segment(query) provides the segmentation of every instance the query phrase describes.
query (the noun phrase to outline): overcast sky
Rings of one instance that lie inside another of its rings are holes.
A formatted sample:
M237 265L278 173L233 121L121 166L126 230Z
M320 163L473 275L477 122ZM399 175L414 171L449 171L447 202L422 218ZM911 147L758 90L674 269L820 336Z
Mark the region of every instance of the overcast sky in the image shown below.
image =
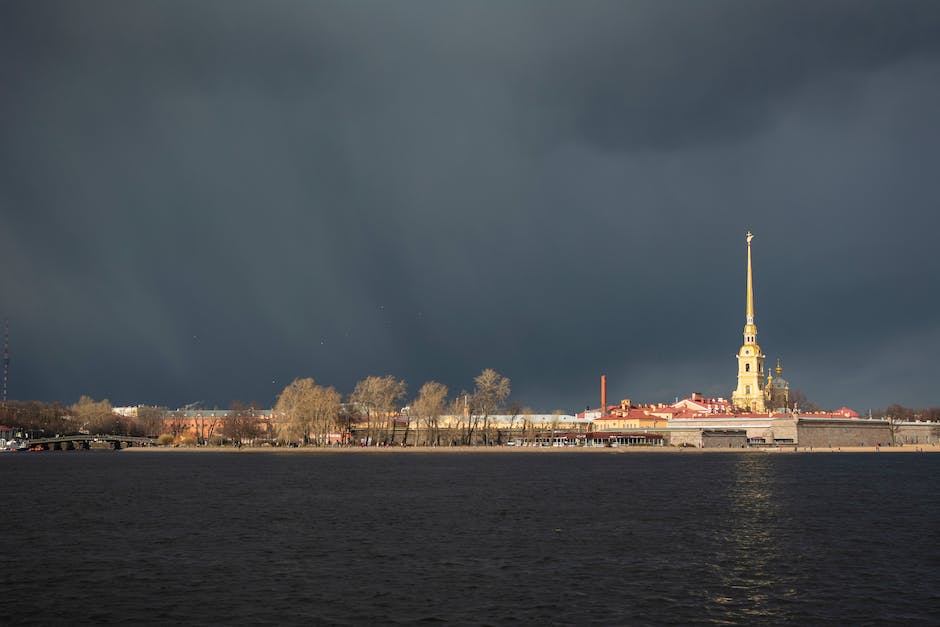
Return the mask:
M10 398L75 401L81 393L123 404L180 405L198 400L225 407L233 398L270 405L290 379L307 375L346 394L361 377L391 373L407 380L410 394L433 378L457 392L488 366L511 378L514 398L539 409L576 411L597 402L599 374L607 373L611 400L670 401L694 391L728 397L735 386L745 307L745 231L753 231L758 341L772 366L780 356L790 385L823 406L868 410L897 402L913 406L940 405L940 253L940 2L585 2L68 1L10 0L0 3L0 316L10 319Z

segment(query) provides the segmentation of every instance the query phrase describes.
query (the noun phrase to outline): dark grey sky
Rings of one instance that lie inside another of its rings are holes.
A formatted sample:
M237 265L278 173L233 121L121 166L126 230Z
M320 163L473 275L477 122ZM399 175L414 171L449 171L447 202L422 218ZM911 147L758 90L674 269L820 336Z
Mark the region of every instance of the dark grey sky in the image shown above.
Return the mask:
M940 350L937 235L940 224L940 4L933 2L430 2L42 1L0 2L0 311L11 323L10 397L70 401L85 393L117 404L258 401L267 406L293 377L308 376L346 392L364 375L393 373L406 379L413 393L425 380L438 379L458 392L485 366L511 377L515 397L538 408L576 410L596 400L598 374L608 373L611 397L663 402L695 390L728 397L733 387L744 315L744 232L754 231L758 341L771 361L781 356L791 385L826 406L936 405Z

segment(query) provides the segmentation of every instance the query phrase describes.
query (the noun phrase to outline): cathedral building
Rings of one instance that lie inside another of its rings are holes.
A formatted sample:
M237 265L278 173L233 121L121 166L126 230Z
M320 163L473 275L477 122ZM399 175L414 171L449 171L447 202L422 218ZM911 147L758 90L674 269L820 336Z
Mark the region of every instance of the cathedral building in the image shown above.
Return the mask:
M754 306L751 243L754 237L749 231L746 238L747 247L746 310L746 319L743 333L744 341L737 355L738 366L737 387L732 393L731 397L733 406L738 409L759 413L765 412L765 391L762 384L764 379L763 365L765 356L757 343L757 327L755 323Z
M773 373L765 372L763 354L757 340L755 317L752 253L753 234L747 232L746 314L742 344L737 354L737 386L729 398L711 398L697 392L670 405L662 404L636 405L625 399L619 407L606 404L606 377L602 377L601 409L584 411L579 417L593 422L590 440L594 442L615 430L630 429L629 435L654 433L663 436L670 445L679 446L732 448L769 446L836 447L885 445L898 440L885 420L862 419L856 412L846 407L833 411L806 412L792 406L789 385L782 375L782 368L779 359ZM924 442L927 436L919 433L910 436Z
M845 407L833 412L800 413L796 408L791 408L789 384L783 377L779 359L774 374L764 372L765 357L757 341L754 300L752 253L753 234L747 232L746 316L742 344L737 354L737 388L732 392L730 404L721 405L722 399L705 399L697 394L671 405L673 413L667 416L669 440L672 445L713 446L753 445L854 446L871 446L891 442L891 435L884 421L864 420L854 411Z

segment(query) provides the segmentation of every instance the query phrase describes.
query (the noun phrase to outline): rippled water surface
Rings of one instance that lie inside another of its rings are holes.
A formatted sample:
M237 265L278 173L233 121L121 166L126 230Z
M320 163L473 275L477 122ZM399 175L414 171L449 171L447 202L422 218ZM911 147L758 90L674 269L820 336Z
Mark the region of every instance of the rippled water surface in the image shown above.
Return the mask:
M441 622L464 624L638 624L747 623L940 624L940 454L851 454L473 453L416 453L238 454L76 451L0 455L4 500L0 516L0 561L5 620L36 622L271 623L355 624Z

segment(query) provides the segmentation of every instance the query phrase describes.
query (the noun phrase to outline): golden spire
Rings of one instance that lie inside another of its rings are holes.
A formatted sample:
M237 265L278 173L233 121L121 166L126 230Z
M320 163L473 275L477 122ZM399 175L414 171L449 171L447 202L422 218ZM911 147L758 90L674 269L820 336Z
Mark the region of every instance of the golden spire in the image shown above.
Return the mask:
M746 315L746 320L747 324L754 324L754 319L753 287L752 274L751 251L751 242L754 237L752 233L748 231L747 236L747 282Z

